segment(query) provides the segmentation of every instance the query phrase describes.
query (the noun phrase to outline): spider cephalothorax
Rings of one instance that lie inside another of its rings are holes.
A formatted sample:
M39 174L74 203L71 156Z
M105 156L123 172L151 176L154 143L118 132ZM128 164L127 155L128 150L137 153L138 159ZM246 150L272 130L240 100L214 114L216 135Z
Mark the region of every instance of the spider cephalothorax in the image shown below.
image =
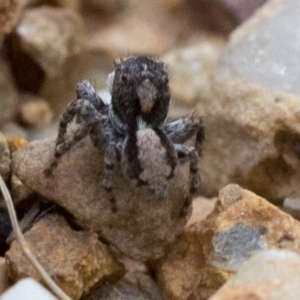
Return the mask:
M136 118L139 117L143 121L152 126L158 127L162 125L166 118L168 112L170 99L170 92L168 82L168 75L166 67L163 62L159 62L149 57L142 56L130 57L126 59L120 59L115 61L115 69L111 76L112 84L111 83L112 102L113 110L116 116L125 124L130 127L136 125Z
M166 123L166 116L168 112L170 96L168 81L168 75L164 64L151 58L142 56L125 59L116 62L114 72L109 75L108 83L112 96L112 103L105 103L99 96L88 81L83 81L76 86L77 97L69 103L61 118L54 156L49 166L45 171L45 176L50 176L58 164L60 157L72 148L73 144L89 134L95 147L104 150L104 158L105 166L102 184L104 189L110 194L110 198L114 204L113 189L113 176L115 164L120 161L124 177L129 179L137 185L146 185L160 199L164 199L167 195L169 181L174 177L179 160L183 157L190 157L190 192L195 192L199 186L200 180L198 166L198 153L201 153L202 144L204 137L204 130L201 119L193 116L179 119ZM196 139L195 147L183 144L195 135ZM70 125L75 123L75 129L69 130Z

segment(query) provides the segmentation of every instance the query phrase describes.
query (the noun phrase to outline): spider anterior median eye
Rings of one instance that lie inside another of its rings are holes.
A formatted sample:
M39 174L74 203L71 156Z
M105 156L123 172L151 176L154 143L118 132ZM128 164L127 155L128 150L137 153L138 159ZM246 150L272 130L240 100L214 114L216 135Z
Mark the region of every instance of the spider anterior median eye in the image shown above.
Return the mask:
M168 83L168 77L165 73L161 78L164 83Z
M130 76L127 74L122 74L121 78L123 82L125 82L129 80Z

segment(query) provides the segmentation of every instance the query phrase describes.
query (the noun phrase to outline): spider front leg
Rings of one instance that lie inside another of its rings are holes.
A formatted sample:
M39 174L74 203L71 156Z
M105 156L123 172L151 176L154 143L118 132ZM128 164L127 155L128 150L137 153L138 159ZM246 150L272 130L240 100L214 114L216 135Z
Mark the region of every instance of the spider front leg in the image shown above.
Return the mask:
M115 142L111 142L106 145L104 155L104 165L105 163L104 170L104 175L102 183L103 188L104 188L111 203L112 207L112 211L115 212L117 211L117 206L115 198L112 191L113 189L113 176L115 165L117 161L117 149L116 144Z
M59 162L62 155L63 155L71 149L76 143L87 135L89 131L89 126L84 126L85 124L84 125L78 128L73 135L73 136L56 144L54 156L49 165L48 168L45 169L44 174L48 177L52 175L54 170L57 166Z
M70 150L76 143L87 135L91 129L96 124L100 122L100 118L92 104L88 100L82 99L76 99L71 102L67 107L60 120L58 135L55 148L54 156L50 162L49 166L45 169L44 174L48 177L52 175L54 170L57 166L60 160L61 156ZM69 125L74 119L74 125L76 128L72 130L67 130Z
M190 160L190 169L189 167L190 175L190 191L192 194L195 193L200 185L200 178L199 169L198 165L199 159L197 151L194 146L189 146L181 144L174 144L175 149L177 152L179 158L188 156Z
M162 128L169 137L173 143L177 143L180 144L184 143L195 135L196 135L196 147L200 154L202 152L201 148L205 137L203 122L201 118L194 117L194 115L184 118L180 118L167 123Z

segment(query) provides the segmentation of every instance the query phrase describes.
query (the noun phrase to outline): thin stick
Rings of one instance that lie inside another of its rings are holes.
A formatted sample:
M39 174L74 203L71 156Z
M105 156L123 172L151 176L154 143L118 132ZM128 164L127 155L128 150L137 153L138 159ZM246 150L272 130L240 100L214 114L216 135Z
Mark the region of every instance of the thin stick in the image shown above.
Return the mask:
M14 208L14 206L9 192L0 174L0 188L6 203L8 210L13 229L15 235L20 244L21 247L25 255L34 267L42 277L48 286L57 297L61 300L71 300L71 298L62 291L46 272L44 269L36 259L32 252L31 252L25 239L20 229Z

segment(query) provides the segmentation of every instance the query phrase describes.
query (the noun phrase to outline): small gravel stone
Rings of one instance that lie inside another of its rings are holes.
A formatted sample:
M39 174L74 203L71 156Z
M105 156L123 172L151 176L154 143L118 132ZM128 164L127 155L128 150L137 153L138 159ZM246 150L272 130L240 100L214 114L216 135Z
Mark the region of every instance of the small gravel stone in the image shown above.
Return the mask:
M233 300L238 299L273 300L279 299L290 300L298 300L300 291L299 287L300 273L300 256L293 252L285 250L273 250L264 251L253 256L249 261L245 262L236 274L215 294L208 300Z
M124 268L110 253L107 246L98 241L97 234L87 231L75 231L71 229L63 217L57 214L50 214L45 217L36 223L24 236L31 250L46 271L59 286L73 299L78 299L99 281L106 279L116 280L123 276L124 272ZM14 241L11 245L10 249L6 253L6 258L8 262L9 275L11 279L15 281L28 276L32 277L41 282L41 277L25 256L18 242Z
M53 118L53 112L51 108L49 103L44 99L39 97L29 96L29 94L26 98L25 96L19 106L19 117L21 123L32 128L40 129L45 127L50 124Z
M35 280L31 278L27 278L19 281L19 282L14 285L2 295L0 296L0 300L18 300L16 299L29 300L35 299L44 300L57 300L57 298L55 297L47 290L40 284Z

